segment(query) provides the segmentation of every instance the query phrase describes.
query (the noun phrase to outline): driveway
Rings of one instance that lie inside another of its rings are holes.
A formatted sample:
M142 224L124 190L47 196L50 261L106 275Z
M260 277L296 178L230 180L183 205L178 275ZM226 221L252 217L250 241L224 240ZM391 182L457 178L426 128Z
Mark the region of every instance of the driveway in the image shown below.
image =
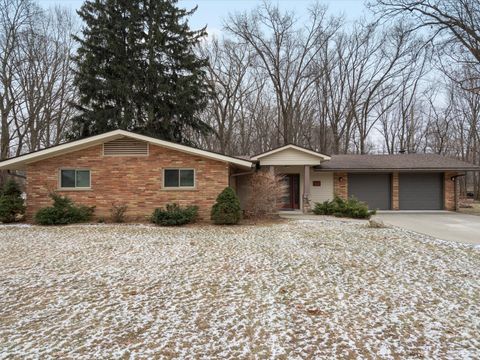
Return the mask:
M446 212L381 212L374 217L380 219L385 223L432 236L439 239L457 241L470 244L480 244L480 216L470 215L444 211Z

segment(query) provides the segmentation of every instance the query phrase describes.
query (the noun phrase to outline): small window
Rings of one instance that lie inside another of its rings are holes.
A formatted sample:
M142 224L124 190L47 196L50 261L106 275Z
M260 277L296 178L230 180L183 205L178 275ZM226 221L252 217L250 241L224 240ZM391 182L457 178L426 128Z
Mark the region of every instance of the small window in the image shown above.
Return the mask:
M81 170L69 169L65 169L60 171L60 188L90 188L90 170Z
M195 185L195 175L193 169L164 169L164 188L193 188Z

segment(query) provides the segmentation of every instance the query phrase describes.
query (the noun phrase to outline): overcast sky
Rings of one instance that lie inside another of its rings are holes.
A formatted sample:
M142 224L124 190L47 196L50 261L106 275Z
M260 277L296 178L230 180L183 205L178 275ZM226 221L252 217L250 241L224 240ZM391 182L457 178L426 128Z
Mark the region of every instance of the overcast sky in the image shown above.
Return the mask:
M190 19L192 29L200 28L206 25L210 33L220 33L223 26L223 23L230 13L240 12L252 9L261 4L261 0L180 0L179 5L186 8L192 8L198 5L198 10ZM329 12L333 15L345 15L346 20L356 19L362 16L365 12L365 0L321 0L320 3L328 6ZM307 8L313 2L310 0L276 0L271 3L278 3L281 8L287 10L295 9L299 17L305 16ZM48 7L56 5L66 6L74 10L81 7L83 0L36 0L43 7Z

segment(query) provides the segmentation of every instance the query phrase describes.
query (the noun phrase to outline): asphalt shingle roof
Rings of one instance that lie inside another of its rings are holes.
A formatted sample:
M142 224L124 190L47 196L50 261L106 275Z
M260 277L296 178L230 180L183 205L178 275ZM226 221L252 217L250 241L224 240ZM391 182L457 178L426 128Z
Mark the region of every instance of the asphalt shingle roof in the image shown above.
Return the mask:
M398 154L394 155L332 155L331 160L324 162L321 165L314 167L318 170L341 170L358 171L365 170L369 171L396 170L413 170L417 171L422 170L428 171L439 170L480 171L480 166L474 165L470 163L436 154Z

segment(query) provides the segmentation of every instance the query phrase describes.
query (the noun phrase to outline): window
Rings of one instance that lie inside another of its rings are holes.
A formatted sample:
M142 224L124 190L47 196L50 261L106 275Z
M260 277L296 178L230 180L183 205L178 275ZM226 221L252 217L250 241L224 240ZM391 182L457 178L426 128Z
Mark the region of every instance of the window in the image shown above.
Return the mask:
M90 188L90 170L63 169L60 172L60 188Z
M164 169L164 188L193 188L195 185L195 175L193 169Z

